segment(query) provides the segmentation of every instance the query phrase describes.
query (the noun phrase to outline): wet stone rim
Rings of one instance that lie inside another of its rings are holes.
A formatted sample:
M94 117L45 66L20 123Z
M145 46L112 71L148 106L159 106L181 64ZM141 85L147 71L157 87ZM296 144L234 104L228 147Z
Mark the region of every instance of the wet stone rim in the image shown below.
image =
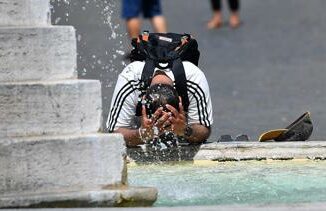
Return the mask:
M139 162L150 163L170 161L177 161L206 160L223 162L228 161L243 161L254 160L258 161L265 160L286 160L299 159L322 160L326 160L326 141L309 141L307 142L272 142L268 143L252 142L212 143L204 144L200 146L180 146L177 148L166 149L161 151L157 151L149 150L145 151L140 148L132 148L127 150L128 158L130 162Z

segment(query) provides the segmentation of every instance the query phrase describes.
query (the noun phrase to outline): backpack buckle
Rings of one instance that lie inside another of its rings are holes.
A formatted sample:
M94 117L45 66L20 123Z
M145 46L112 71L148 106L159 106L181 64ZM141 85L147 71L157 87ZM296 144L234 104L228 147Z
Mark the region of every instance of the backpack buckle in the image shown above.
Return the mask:
M143 31L142 36L142 40L147 42L149 39L149 31Z
M188 39L189 37L186 35L185 35L181 37L181 46L182 46L188 43L189 42Z

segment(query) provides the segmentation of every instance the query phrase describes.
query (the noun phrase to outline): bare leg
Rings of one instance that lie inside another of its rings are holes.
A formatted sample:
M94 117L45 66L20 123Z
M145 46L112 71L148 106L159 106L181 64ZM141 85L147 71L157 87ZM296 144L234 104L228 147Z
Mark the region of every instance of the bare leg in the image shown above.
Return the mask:
M140 33L141 21L139 18L131 18L126 21L127 25L127 30L130 37L131 38L137 38Z
M240 18L239 14L240 6L240 1L238 0L229 0L228 3L229 3L229 7L231 12L229 22L231 27L233 28L237 28L240 24Z
M153 27L155 32L160 33L166 33L167 31L167 27L166 22L164 16L160 16L162 15L158 16L154 16L151 20Z
M222 15L221 11L214 11L213 17L211 19L207 24L207 28L210 29L217 28L221 27L222 23Z
M208 29L219 28L222 24L222 15L221 11L222 7L222 3L221 0L211 0L211 5L213 12L213 16L209 22L207 23L207 27Z
M230 17L230 21L229 19L230 25L232 28L236 28L239 27L240 23L240 19L239 14L238 12L231 12Z

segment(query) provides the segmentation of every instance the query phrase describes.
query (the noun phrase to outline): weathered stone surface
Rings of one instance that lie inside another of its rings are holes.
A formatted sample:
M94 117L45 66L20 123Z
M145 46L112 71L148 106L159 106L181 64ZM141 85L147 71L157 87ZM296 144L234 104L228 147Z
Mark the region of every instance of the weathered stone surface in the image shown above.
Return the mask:
M53 80L74 78L76 75L76 41L74 28L70 26L50 26L46 27L23 27L19 28L13 27L0 27L0 82L4 82L40 80Z
M45 25L49 24L50 20L49 0L0 0L0 26L32 26Z
M54 194L48 193L42 193L11 195L5 195L0 198L0 207L9 208L25 208L29 207L38 208L42 208L46 207L51 208L66 208L89 207L121 207L150 206L156 201L157 197L157 189L153 188L141 187L129 187L124 186L107 189L105 188L101 190L87 191L80 191L76 192L72 191L62 191Z
M13 138L1 139L0 144L0 200L4 198L8 195L17 195L16 200L20 201L18 194L27 198L35 192L52 194L67 191L100 190L107 186L121 185L126 183L125 143L122 136L118 134L88 134L86 135L47 137Z
M273 159L278 160L301 159L312 159L315 157L325 157L326 153L326 141L310 141L308 142L272 142L268 143L254 142L237 142L225 144L219 143L214 143L202 145L200 149L194 158L194 160L213 160L222 161L255 160Z
M253 160L265 160L269 159L280 160L303 159L324 160L326 159L326 141L310 141L306 142L272 142L268 143L254 142L248 142L208 143L200 146L198 145L182 145L177 148L173 148L155 151L156 150L144 150L141 148L131 148L127 149L128 159L135 162L146 163L172 161L207 160L222 161L230 161Z
M0 137L16 137L25 136L77 134L97 132L100 128L101 114L101 87L99 81L91 80L66 80L62 81L57 81L40 83L0 83Z
M29 207L75 207L110 206L151 206L157 198L157 190L153 188L127 187L127 173L125 144L122 134L104 134L96 133L100 130L102 109L101 96L101 86L99 81L89 80L69 80L76 79L76 41L74 28L70 26L50 26L49 0L0 0L0 175L0 208Z

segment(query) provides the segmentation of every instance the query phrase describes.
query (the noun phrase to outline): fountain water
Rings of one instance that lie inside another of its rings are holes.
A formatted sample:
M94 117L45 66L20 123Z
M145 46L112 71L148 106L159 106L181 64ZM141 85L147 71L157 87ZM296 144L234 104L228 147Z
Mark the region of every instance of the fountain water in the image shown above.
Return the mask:
M222 162L202 162L186 163L182 162L170 164L132 166L129 171L129 180L131 184L138 185L149 185L157 187L159 191L158 199L154 206L189 206L226 205L245 204L250 205L257 204L261 205L282 204L314 203L326 201L326 179L325 175L326 165L325 161L294 160L292 161L275 161L268 160L264 161Z

